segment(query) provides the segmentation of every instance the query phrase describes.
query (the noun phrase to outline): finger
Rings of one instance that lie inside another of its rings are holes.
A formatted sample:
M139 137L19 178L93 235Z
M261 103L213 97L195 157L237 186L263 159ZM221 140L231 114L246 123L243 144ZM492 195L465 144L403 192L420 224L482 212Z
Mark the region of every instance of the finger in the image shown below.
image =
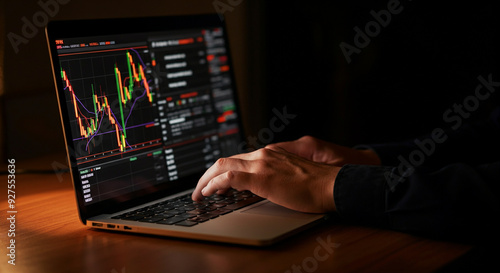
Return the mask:
M259 168L259 164L255 164L256 160L272 157L274 156L283 157L282 152L278 152L268 149L259 149L250 153L240 154L227 158L222 158L218 160L215 164L210 167L200 179L192 195L192 199L195 201L202 201L204 194L201 193L202 189L206 187L210 180L219 175L225 172L231 171L236 172L249 173L253 173L257 171L256 168Z
M216 163L209 168L203 175L199 180L197 185L192 195L192 200L199 201L203 199L203 195L201 191L213 178L223 173L230 171L245 171L247 167L246 160L239 158L232 157L228 158L222 158L216 161Z
M219 194L223 193L229 189L233 188L239 191L250 190L250 185L249 180L250 174L241 172L232 171L228 171L217 176L211 179L207 185L201 190L202 196L209 196L215 194Z

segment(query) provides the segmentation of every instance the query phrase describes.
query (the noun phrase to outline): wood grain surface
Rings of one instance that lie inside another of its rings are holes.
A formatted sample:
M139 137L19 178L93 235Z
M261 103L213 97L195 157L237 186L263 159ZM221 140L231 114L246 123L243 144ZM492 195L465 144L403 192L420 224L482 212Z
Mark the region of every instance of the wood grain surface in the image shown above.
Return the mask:
M69 174L60 175L50 174L16 174L16 228L15 233L16 265L7 264L8 229L9 225L7 219L7 175L0 176L1 185L5 188L1 192L2 215L0 221L2 227L0 236L2 257L0 265L0 272L92 272L115 273L152 272L369 272L432 272L458 258L472 248L471 246L447 242L442 242L391 231L341 224L331 221L307 230L270 247L260 248L186 240L155 236L125 234L90 229L81 224L78 218L75 198Z

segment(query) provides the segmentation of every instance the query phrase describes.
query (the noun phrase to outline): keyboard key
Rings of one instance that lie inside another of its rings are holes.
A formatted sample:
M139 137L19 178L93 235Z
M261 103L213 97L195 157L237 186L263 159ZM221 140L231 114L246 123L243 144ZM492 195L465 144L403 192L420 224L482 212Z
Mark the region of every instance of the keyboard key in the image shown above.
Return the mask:
M154 216L158 217L162 217L164 219L169 218L174 216L176 215L169 212L165 212L163 213L157 214Z
M186 220L188 218L175 216L161 221L155 222L158 224L172 225L179 222Z
M215 218L207 214L205 214L194 218L190 218L190 221L194 221L200 223L207 221L213 218Z
M154 223L161 221L165 219L164 217L150 217L148 218L140 219L139 222L143 222Z
M227 209L223 208L219 208L216 212L218 213L216 214L222 215L232 212L232 210Z
M200 216L201 217L212 219L220 216L222 214L220 214L215 211L210 211L212 212L209 212Z
M120 219L124 220L135 221L145 218L145 216L143 215L131 215L133 216L128 216Z
M185 212L191 215L200 215L205 213L208 212L202 209L195 209L193 210Z
M255 196L240 201L230 205L224 207L225 209L236 210L249 205L257 202L263 200L261 197Z
M199 202L192 201L190 194L165 201L146 207L138 209L134 211L112 217L112 219L118 219L170 225L177 225L189 227L209 220L231 212L259 201L263 199L248 191L239 192L235 190L230 190L222 195L212 195Z
M198 222L186 220L184 221L183 221L175 223L175 225L182 226L190 227L198 224Z
M211 219L207 217L197 216L199 217L194 217L189 219L189 221L193 221L199 223L205 222Z

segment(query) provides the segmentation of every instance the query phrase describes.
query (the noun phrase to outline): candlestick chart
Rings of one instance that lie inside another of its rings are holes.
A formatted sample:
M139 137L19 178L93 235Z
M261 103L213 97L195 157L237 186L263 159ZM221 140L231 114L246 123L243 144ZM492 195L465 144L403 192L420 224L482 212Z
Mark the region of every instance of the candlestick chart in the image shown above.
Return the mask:
M150 69L151 63L147 61L147 54L139 49L127 48L95 53L91 55L68 54L61 59L61 67L60 76L63 84L67 107L71 117L70 121L76 156L81 162L86 162L104 157L119 156L135 151L156 148L161 145L161 131L157 128L158 122L153 115L155 108L154 89L152 85L153 78Z

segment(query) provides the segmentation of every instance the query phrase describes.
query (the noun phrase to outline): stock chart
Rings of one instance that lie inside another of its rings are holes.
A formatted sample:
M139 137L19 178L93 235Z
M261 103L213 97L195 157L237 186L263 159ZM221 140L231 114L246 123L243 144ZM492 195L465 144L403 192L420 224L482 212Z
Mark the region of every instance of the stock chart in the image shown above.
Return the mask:
M68 105L72 112L71 128L74 139L78 159L82 161L88 161L124 153L132 150L136 151L160 145L161 133L157 127L158 123L155 119L156 104L150 84L152 80L151 74L151 61L145 62L148 55L140 52L141 48L124 48L96 52L91 55L67 54L61 62L61 73Z

